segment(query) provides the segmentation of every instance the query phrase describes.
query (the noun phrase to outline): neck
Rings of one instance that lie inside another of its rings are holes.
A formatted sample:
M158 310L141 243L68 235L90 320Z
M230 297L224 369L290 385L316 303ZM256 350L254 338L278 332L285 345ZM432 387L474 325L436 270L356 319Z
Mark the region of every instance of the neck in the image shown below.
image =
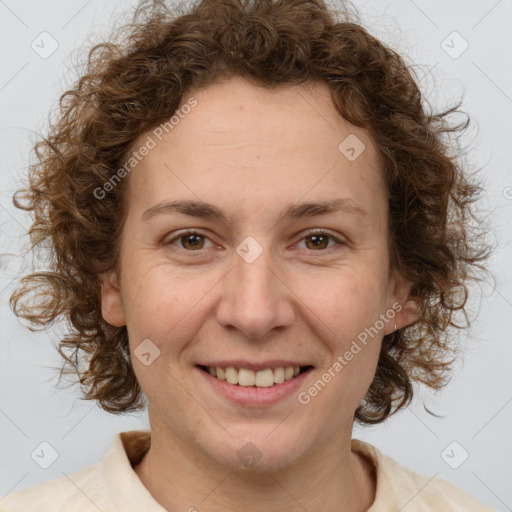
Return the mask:
M292 466L257 471L253 469L235 470L220 464L193 446L174 436L172 432L152 424L151 446L145 457L134 469L142 482L157 502L167 510L186 510L190 512L198 512L206 509L210 512L233 511L255 512L263 509L269 512L290 512L302 509L312 512L326 512L333 511L360 512L367 511L375 499L375 482L371 474L370 463L350 449L350 433L343 442L334 445L332 441L294 462Z

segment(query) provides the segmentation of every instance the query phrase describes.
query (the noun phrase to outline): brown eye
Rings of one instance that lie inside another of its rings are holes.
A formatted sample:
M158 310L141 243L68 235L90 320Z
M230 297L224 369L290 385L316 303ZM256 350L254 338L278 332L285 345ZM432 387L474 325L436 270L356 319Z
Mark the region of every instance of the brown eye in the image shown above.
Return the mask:
M164 242L164 245L172 247L173 246L184 251L191 252L199 252L200 250L205 248L205 242L210 239L204 235L196 231L191 230L183 232L174 237L167 242Z
M312 231L308 233L300 240L305 242L306 249L310 251L321 253L330 253L337 250L342 246L346 245L344 242L331 234L323 231ZM329 246L330 241L333 243Z
M316 234L314 235L310 235L306 237L305 238L307 247L315 250L316 249L326 249L329 241L329 236L325 234ZM311 244L307 244L307 240L311 240Z
M197 234L188 234L179 237L178 240L183 241L182 247L186 249L202 249L204 245L204 236Z

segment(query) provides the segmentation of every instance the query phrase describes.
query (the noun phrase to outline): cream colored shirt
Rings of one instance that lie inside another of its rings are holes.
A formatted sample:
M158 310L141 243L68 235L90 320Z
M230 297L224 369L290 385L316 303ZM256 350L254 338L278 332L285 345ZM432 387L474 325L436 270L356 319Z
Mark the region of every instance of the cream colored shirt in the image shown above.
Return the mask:
M164 508L156 502L131 467L140 461L150 446L150 431L130 431L117 434L111 447L101 461L68 475L13 492L0 499L0 512L165 512ZM368 443L352 439L352 449L369 459L376 472L377 483L375 500L368 512L483 512L492 510L479 502L449 482L416 473L402 466Z

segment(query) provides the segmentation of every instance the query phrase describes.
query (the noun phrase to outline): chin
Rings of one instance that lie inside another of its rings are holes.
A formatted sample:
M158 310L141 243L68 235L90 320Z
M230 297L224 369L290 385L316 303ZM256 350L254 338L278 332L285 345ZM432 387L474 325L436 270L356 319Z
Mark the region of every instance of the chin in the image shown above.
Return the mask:
M291 466L305 454L307 441L294 435L283 425L270 427L267 423L264 428L254 429L254 425L249 433L245 427L243 434L235 432L230 428L230 434L234 437L228 438L225 434L220 442L214 442L209 451L212 458L221 464L227 466L232 471L246 473L274 472L286 469ZM282 429L279 433L276 431Z

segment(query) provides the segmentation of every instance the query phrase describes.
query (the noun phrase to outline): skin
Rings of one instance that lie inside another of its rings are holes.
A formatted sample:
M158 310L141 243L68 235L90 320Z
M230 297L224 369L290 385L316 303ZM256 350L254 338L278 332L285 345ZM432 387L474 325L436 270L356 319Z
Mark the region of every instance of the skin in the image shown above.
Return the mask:
M134 370L149 403L152 447L134 471L162 507L172 510L224 511L228 510L307 511L365 511L374 503L375 485L365 461L350 449L354 413L372 382L383 336L414 321L414 307L407 299L411 284L390 272L387 245L388 216L387 191L378 152L367 132L346 122L336 111L326 84L320 83L266 90L235 77L193 93L198 103L131 172L126 193L128 212L121 240L120 274L113 271L102 275L102 309L105 320L115 326L127 325ZM243 358L252 361L275 359L298 359L314 366L299 391L307 390L344 353L363 330L371 325L396 302L403 308L306 406L298 402L296 392L271 406L242 407L219 395L199 372L195 364L215 359ZM226 213L228 222L173 213L161 214L144 223L142 213L162 201L177 199L201 200L213 204ZM366 217L343 211L300 219L279 219L283 209L298 202L343 198L350 198L368 213ZM349 161L337 147L350 134L355 134L367 147L355 161ZM249 235L262 247L262 254L250 265L237 254L236 247ZM160 350L159 356L147 367L132 353L147 338ZM250 441L262 456L253 467L245 467L237 452ZM196 228L202 236L196 249L178 235L184 228ZM331 234L316 247L310 238L318 228Z

